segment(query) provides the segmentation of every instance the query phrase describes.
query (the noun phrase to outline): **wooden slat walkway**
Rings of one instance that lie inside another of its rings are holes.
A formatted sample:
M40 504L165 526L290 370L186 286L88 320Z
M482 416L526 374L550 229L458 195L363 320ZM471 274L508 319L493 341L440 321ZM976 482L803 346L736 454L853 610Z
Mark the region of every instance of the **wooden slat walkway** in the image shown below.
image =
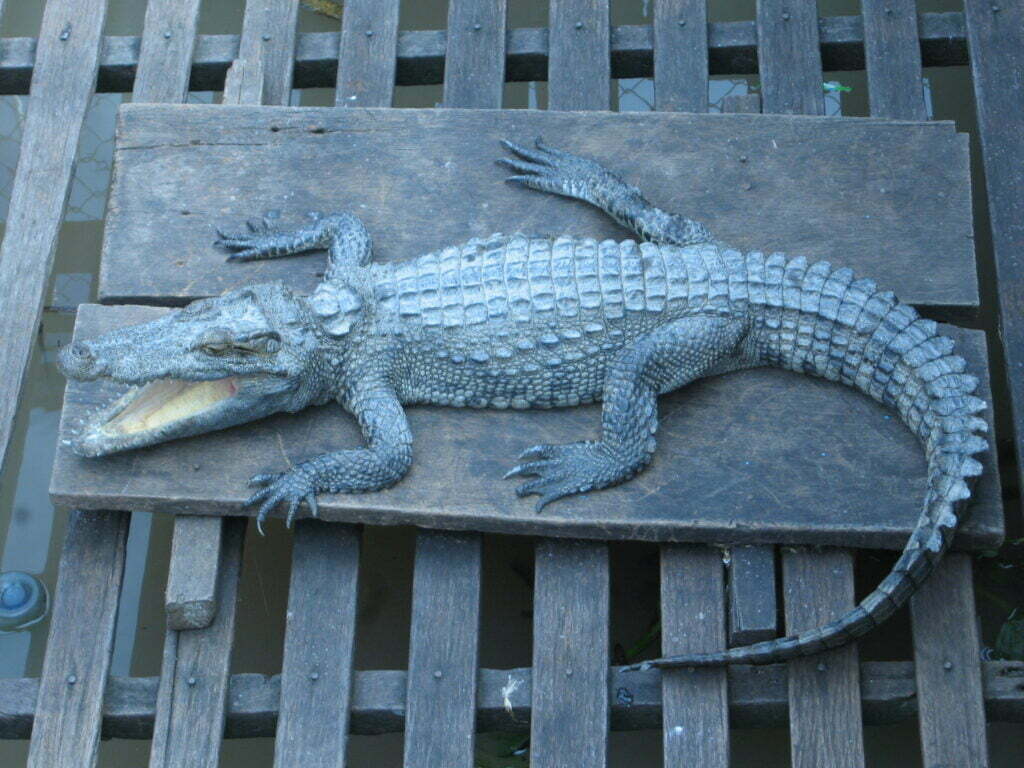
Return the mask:
M129 514L78 511L68 529L42 679L0 682L0 737L32 737L31 766L94 765L100 735L153 739L151 765L217 765L222 736L276 736L275 765L344 766L347 734L406 730L405 766L472 766L475 730L530 726L532 766L606 765L608 727L664 728L665 764L729 765L729 726L790 722L793 765L864 765L861 724L896 722L919 713L924 764L986 765L985 717L1024 722L1024 664L979 661L969 557L953 554L912 603L915 662L858 663L856 646L770 668L624 674L608 666L609 569L606 543L541 540L536 555L533 669L478 670L481 570L480 534L422 532L417 542L409 671L352 671L361 531L356 526L301 521L296 530L282 676L228 674L245 521L180 518L171 574L178 617L167 633L161 679L107 679ZM607 109L611 76L655 70L657 110L706 110L708 72L744 72L758 52L766 112L821 114L821 71L859 54L870 78L872 115L900 119L924 119L921 65L963 60L964 41L970 38L982 136L1011 367L1019 338L1013 313L1024 191L1020 80L1012 78L1024 55L1021 11L968 0L965 14L914 14L913 2L864 0L862 32L842 20L818 19L813 5L760 0L756 22L708 25L703 0L665 0L656 4L652 29L610 27L607 1L552 0L547 40L526 29L505 34L505 3L451 0L447 34L398 32L398 2L348 1L339 34L296 35L297 0L249 0L241 36L195 37L198 1L150 0L140 53L119 53L122 70L138 69L135 100L182 101L194 45L193 87L238 59L225 90L225 103L287 103L293 78L316 78L335 65L338 105L388 106L396 79L431 81L430 67L446 54L445 105L500 108L504 80L531 75L538 60L549 66L549 109ZM50 0L43 22L35 75L48 84L33 91L15 194L44 195L43 218L27 219L27 198L13 210L0 260L28 252L18 241L50 242L49 257L31 267L37 284L19 284L24 309L41 296L64 203L28 175L50 152L65 183L92 79L48 76L67 50L109 71L119 48L99 50L103 2L90 0L88 34L63 36L67 0ZM731 642L748 642L774 630L774 611L753 612L758 577L774 607L774 555L770 546L732 552L728 605L721 551L702 545L664 545L661 551L663 653L723 647L729 606ZM853 604L852 553L796 550L781 557L787 631L819 624ZM219 543L200 555L183 545L202 528ZM18 53L15 45L0 54L0 85ZM732 101L730 111L758 111L756 97ZM43 119L63 103L66 117L52 126ZM0 423L5 450L10 420ZM628 685L628 701L615 693Z

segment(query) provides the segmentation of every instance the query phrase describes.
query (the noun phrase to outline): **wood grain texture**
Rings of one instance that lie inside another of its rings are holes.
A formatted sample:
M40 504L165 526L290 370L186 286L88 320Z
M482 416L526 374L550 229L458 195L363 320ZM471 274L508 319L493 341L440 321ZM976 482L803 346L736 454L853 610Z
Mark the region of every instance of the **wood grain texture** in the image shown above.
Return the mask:
M409 666L407 685L404 766L408 768L430 768L441 765L456 768L474 768L475 712L477 695L478 640L480 628L481 542L477 533L458 534L422 531L417 538L414 573Z
M769 545L745 546L733 546L730 551L728 592L729 614L729 646L745 645L776 637L777 607L775 570L776 564L774 548Z
M873 116L915 120L927 120L922 79L920 48L918 44L918 23L915 0L861 0L861 12L864 22L865 52L870 112Z
M444 105L452 107L497 109L501 107L505 76L506 0L491 0L485 3L474 0L452 0L449 4L447 30L448 44L445 64Z
M610 25L608 0L550 0L549 23L548 108L554 110L607 110L610 106Z
M915 668L919 706L919 721L924 765L988 766L986 722L982 685L980 645L975 608L971 558L958 552L948 555L910 601L913 630Z
M851 644L806 658L789 662L789 697L791 756L793 768L817 768L826 764L832 768L855 768L865 766L857 645ZM793 550L784 552L782 557L786 630L790 634L821 626L837 618L854 605L852 553L846 550L818 551Z
M601 543L549 540L538 541L535 563L534 629L532 675L531 764L537 768L574 768L578 766L601 768L606 765L607 736L609 725L609 570L607 545Z
M787 670L785 665L739 666L728 669L730 716L733 727L763 727L787 724ZM366 670L355 672L350 727L352 734L376 735L403 731L407 676L404 670ZM916 718L915 672L912 662L862 662L860 670L864 725L888 725ZM273 736L278 718L281 677L241 672L230 677L225 738L249 738ZM520 732L530 717L532 689L530 668L480 670L477 713L479 730ZM103 738L148 739L152 734L159 677L110 677L103 709ZM662 717L661 672L625 672L612 667L609 679L612 730L659 729ZM1019 689L1024 678L1024 663L1000 661L981 663L984 698L989 722L1024 723L1024 693ZM39 685L37 678L0 679L0 737L9 740L29 737ZM514 713L509 716L504 699L510 681L519 686L508 697ZM633 699L618 700L618 689L624 689Z
M360 539L360 531L357 527L303 519L296 524L281 677L280 715L276 731L275 766L301 765L305 768L344 768L349 728L349 710L352 694L352 669L356 627Z
M662 655L721 650L726 647L724 578L721 551L711 547L687 545L665 545L661 554ZM662 684L664 757L666 765L690 765L711 768L729 766L729 733L727 677L725 668L688 670L665 670Z
M400 0L347 0L344 7L337 59L336 102L337 106L388 107L391 103L395 82L397 38Z
M793 114L820 115L824 112L822 74L817 7L813 2L792 2L788 0L757 0L758 61L765 112Z
M404 259L497 231L549 232L623 239L630 235L589 205L513 187L493 161L502 155L501 137L528 142L535 136L558 137L559 146L596 158L641 188L654 204L702 220L721 240L743 250L781 251L844 265L898 290L903 301L970 312L978 303L972 239L967 139L949 124L734 114L638 113L569 113L540 110L404 110L128 105L121 108L99 290L103 302L179 303L259 281L280 279L311 292L325 267L322 254L241 264L225 263L225 254L211 245L216 227L232 229L269 210L279 210L284 226L299 225L308 210L356 212L369 227L378 260ZM893 167L914 167L914 173L893 174Z
M234 633L245 521L231 519L226 523L223 540L217 598L218 610L213 622L203 629L166 633L149 764L154 768L175 768L185 765L196 768L215 768L218 764L226 713L231 650Z
M97 762L104 695L113 647L114 629L123 574L129 521L128 513L108 512L73 512L70 518L60 559L60 568L41 678L39 682L28 762L29 768L76 768L92 766Z
M216 596L219 577L223 519L193 515L177 515L175 518L167 583L165 591L165 608L167 615L167 627L171 630L199 629L210 625L217 610Z
M708 29L706 0L659 0L653 7L654 81L656 109L661 111L706 112L708 107Z
M925 462L918 443L896 417L867 398L840 385L781 371L762 369L702 381L660 399L659 445L652 464L640 477L615 488L557 502L537 516L529 500L516 500L513 483L500 480L520 452L538 440L566 442L594 435L601 417L598 406L544 411L491 411L418 407L408 409L417 448L410 474L390 490L371 493L320 497L320 514L327 520L577 537L748 543L829 543L902 549L916 521L925 489ZM326 406L260 420L248 425L100 459L82 459L59 444L50 494L59 505L207 514L255 514L241 505L247 497L246 479L254 472L282 469L282 445L289 460L296 463L327 451L363 444L357 425L341 408ZM991 451L971 509L954 543L959 548L992 548L1003 538L999 483ZM83 305L78 313L77 340L154 318L166 309ZM66 394L61 436L89 408L106 403L124 389L102 382L70 384ZM979 396L989 398L983 333L943 325L982 382Z
M182 103L186 101L190 74L196 41L196 29L200 0L152 0L147 5L138 64L131 98L135 103L150 102Z
M965 7L971 50L977 53L971 57L971 63L988 201L999 298L1000 332L1006 362L1020 478L1024 486L1024 367L1024 253L1024 113L1024 80L1019 76L1024 67L1024 7L1018 2L984 2L966 0Z
M0 347L0 467L4 466L21 390L41 316L44 294L53 259L82 123L95 83L100 51L101 34L106 14L107 0L56 0L45 4L17 168L15 172L0 253L0 337L5 341Z
M237 58L246 61L261 60L265 74L261 98L249 102L273 105L289 105L292 88L299 0L247 0Z

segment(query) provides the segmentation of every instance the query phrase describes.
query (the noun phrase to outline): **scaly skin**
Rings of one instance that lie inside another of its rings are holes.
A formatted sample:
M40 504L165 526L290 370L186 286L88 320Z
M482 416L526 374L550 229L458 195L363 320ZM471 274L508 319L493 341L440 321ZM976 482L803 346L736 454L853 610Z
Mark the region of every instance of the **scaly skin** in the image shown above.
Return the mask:
M268 284L204 300L154 322L75 344L61 355L66 376L143 383L160 378L233 381L237 394L192 418L131 436L113 436L102 425L125 406L122 402L82 427L74 448L85 455L98 455L229 426L277 411L336 400L359 420L367 447L317 456L286 472L254 475L260 523L278 503L287 503L289 524L303 500L315 516L317 493L376 491L401 479L412 462L412 438L402 406L415 403L492 408L539 408L603 402L600 440L530 447L506 476L529 477L516 493L538 495L537 511L558 498L616 485L645 469L655 449L657 396L705 376L767 364L840 381L895 409L925 446L930 487L919 522L893 572L857 608L823 628L746 647L648 662L645 666L694 666L774 662L840 645L876 626L905 602L947 550L972 480L983 468L972 456L986 448L975 380L929 320L849 271L780 254L740 253L714 241L702 225L651 206L638 191L593 161L542 145L531 149L504 142L514 156L500 161L516 172L510 182L592 203L643 238L643 242L495 235L400 263L373 264L371 239L357 218L347 214L318 217L298 232L279 231L266 221L218 241L238 261L281 257L320 247L329 250L328 275L311 297L296 296L281 284Z

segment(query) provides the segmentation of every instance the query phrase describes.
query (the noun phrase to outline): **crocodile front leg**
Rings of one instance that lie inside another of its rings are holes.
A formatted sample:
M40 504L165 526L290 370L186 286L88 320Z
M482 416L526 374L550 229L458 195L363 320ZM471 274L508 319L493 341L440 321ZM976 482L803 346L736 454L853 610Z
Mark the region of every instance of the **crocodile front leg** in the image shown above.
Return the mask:
M266 216L261 222L248 222L248 232L234 235L218 231L219 238L214 244L233 252L228 257L228 261L247 261L279 258L319 249L327 249L329 262L328 279L332 272L366 265L372 257L372 243L369 234L360 220L349 213L339 213L326 216L311 212L312 222L307 226L291 231L279 230Z
M262 534L262 524L274 506L281 502L288 503L286 523L290 527L301 502L306 501L314 518L318 515L317 493L347 493L376 491L394 484L407 473L412 461L412 435L402 407L394 393L383 384L356 393L346 401L346 406L359 422L367 447L324 454L299 464L285 472L253 475L248 484L262 487L247 500L246 505L261 504L257 517L257 526Z
M535 149L529 149L507 141L501 143L518 158L502 158L497 161L518 173L507 180L541 191L583 200L601 209L621 225L648 241L682 246L712 241L712 236L702 224L680 215L664 211L650 204L637 188L627 183L595 161L547 146L537 139Z
M537 476L516 490L519 496L534 494L541 496L535 508L539 513L546 504L562 497L616 485L636 475L648 465L654 453L657 424L657 396L707 375L743 367L749 363L743 358L742 343L748 330L745 320L723 317L692 316L678 320L648 334L631 347L622 350L607 368L603 391L602 431L600 440L557 445L545 444L532 447L520 456L520 463L505 476Z

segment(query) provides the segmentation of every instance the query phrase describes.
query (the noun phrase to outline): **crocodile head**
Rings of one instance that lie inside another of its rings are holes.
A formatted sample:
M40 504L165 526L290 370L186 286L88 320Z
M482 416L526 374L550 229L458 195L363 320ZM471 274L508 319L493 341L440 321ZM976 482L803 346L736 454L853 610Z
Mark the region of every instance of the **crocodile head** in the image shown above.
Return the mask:
M199 300L148 323L111 331L91 340L77 341L60 351L59 366L66 378L86 381L106 379L133 387L106 407L99 409L79 425L70 447L81 456L99 456L220 429L255 420L280 411L296 411L311 403L318 394L312 369L316 366L317 340L308 302L276 282L233 291L218 297Z

